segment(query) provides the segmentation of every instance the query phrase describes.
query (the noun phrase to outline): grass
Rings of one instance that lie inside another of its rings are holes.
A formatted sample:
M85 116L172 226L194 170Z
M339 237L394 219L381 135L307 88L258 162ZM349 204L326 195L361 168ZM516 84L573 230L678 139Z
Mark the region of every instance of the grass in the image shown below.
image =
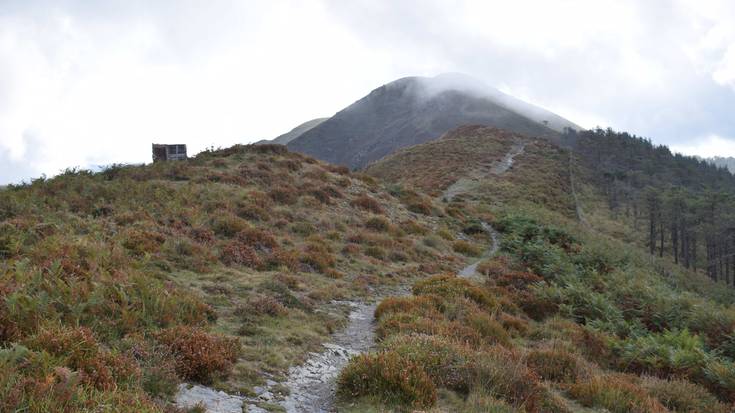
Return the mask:
M361 177L275 146L241 146L206 152L186 161L137 166L115 165L98 174L72 169L54 178L6 188L0 195L0 347L25 354L2 361L7 374L0 386L0 399L8 401L0 409L42 411L50 404L69 406L68 411L83 410L85 405L127 399L141 411L163 411L180 380L207 382L217 388L248 393L268 377L282 378L288 367L300 362L346 319L346 311L332 308L331 300L365 297L370 289L420 275L419 266L450 269L459 265L461 257L444 244L429 252L415 248L432 225L428 217L414 212L369 177ZM374 214L365 231L364 246L385 251L376 259L357 250L346 256L351 229L361 225L366 210ZM72 347L55 344L47 330L60 339L69 336L87 344L83 358Z
M114 166L98 174L75 170L0 192L0 404L1 411L87 411L103 404L117 411L165 411L177 385L184 380L204 382L219 389L249 394L267 378L282 379L290 366L300 363L346 321L349 309L339 301L371 298L385 289L412 282L412 296L385 298L375 309L377 349L351 361L339 380L343 411L424 411L570 412L582 407L612 411L729 411L735 399L734 293L662 259L652 259L633 246L622 226L595 213L590 219L605 230L595 233L573 221L564 153L544 143L530 141L512 169L498 178L478 180L471 195L460 195L450 202L432 200L454 181L498 160L517 137L482 128L465 128L464 133L404 151L371 167L368 175L354 173L269 145L209 151L185 162L161 163L140 167ZM484 220L503 233L500 252L477 266L485 282L452 276L472 256L480 256L487 243L477 225ZM430 161L438 165L417 176L406 172L407 165ZM582 184L582 198L595 197ZM393 181L387 188L374 175Z
M645 389L633 383L633 379L618 375L607 375L603 376L596 376L589 381L573 385L569 391L571 395L586 407L604 408L613 413L649 413L666 412L667 410L658 400L648 394Z
M722 331L728 331L731 307L717 304L692 291L675 290L648 264L643 265L631 252L592 242L559 226L547 225L526 216L501 215L495 225L503 230L502 254L483 263L488 278L484 284L450 275L436 275L415 282L412 297L388 297L376 308L377 334L380 341L378 353L390 352L426 374L437 390L437 400L424 408L431 410L447 406L463 411L472 411L485 403L498 411L559 412L573 411L575 405L615 412L700 411L705 403L710 411L723 411L733 400L732 360L720 348L727 348ZM366 390L360 393L361 400L382 406L383 393ZM391 402L409 409L410 405L393 398ZM689 389L679 395L677 389Z

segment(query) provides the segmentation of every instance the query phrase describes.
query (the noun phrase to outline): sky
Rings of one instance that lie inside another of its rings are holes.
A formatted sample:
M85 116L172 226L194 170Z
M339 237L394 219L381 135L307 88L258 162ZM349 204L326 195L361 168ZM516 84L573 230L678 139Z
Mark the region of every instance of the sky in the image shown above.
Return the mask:
M383 84L408 75L432 76L447 72L462 72L519 98L551 110L585 127L610 127L648 137L679 152L707 156L735 156L735 2L727 0L516 0L512 1L472 0L445 1L429 0L193 1L0 0L0 184L19 182L45 174L50 176L66 168L150 161L152 143L187 143L190 154L211 146L220 147L272 138L311 118L330 116Z

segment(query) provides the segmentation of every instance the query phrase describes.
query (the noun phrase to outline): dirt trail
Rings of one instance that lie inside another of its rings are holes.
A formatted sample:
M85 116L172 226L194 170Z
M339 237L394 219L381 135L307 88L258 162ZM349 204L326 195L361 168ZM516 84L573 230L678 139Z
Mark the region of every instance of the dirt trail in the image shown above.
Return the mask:
M323 344L325 350L319 353L312 353L306 362L300 366L292 367L289 371L288 379L282 384L289 388L290 393L281 404L288 413L305 412L311 412L320 413L333 411L336 388L336 378L341 370L353 356L360 354L370 349L374 343L374 334L373 323L376 304L370 304L349 302L353 309L350 314L347 327L343 330L334 334L331 342Z
M279 402L273 392L274 387L279 383L269 380L266 385L254 388L257 397L246 397L229 394L199 385L181 385L175 403L180 407L192 407L200 401L205 407L207 413L238 413L242 411L253 413L267 412L256 405L262 402L278 403L289 413L330 413L335 411L336 380L339 373L352 357L367 351L375 344L374 319L375 303L351 302L335 302L353 307L346 328L334 334L331 341L323 344L324 350L317 353L311 353L304 364L290 368L287 380L279 384L287 387L290 391L288 396ZM512 167L515 157L523 153L526 143L520 142L513 145L501 161L485 166L471 173L469 178L462 178L447 188L442 197L448 200L459 194L470 192L479 180L490 175L502 175ZM500 243L498 232L487 223L481 222L482 227L491 236L492 244L480 259L459 271L457 275L466 278L477 278L477 266L482 259L492 256L498 251ZM375 302L386 296L403 296L411 293L407 285L396 290L378 295Z
M515 157L522 154L525 150L526 142L516 142L501 160L488 165L484 165L470 172L467 177L463 177L457 180L444 191L440 198L450 202L455 196L466 193L472 192L481 179L486 178L491 175L501 175L508 171L513 165Z
M466 278L478 278L477 269L478 264L484 259L488 258L492 256L498 251L500 243L500 236L498 232L488 224L484 222L481 222L482 228L490 235L492 243L491 247L483 254L481 258L476 261L472 264L462 269L458 274L459 277Z
M329 413L334 411L334 407L336 388L336 380L339 373L352 357L370 350L375 343L374 322L374 312L377 304L349 302L353 309L349 317L349 323L345 329L333 335L331 342L324 344L325 350L319 353L312 353L307 361L303 364L290 369L288 378L283 384L289 388L290 394L281 402L281 406L289 413L311 412L316 413ZM499 249L499 234L488 224L482 221L481 226L491 236L492 244L482 257L485 258L494 255ZM458 272L458 276L468 278L475 277L479 260ZM404 296L410 294L408 287L404 286L399 289L383 296Z

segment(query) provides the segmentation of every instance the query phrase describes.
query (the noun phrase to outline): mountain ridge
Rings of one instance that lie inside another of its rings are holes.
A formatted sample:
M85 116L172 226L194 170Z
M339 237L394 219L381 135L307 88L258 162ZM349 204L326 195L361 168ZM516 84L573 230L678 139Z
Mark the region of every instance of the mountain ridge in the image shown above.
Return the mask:
M438 138L446 132L459 126L469 124L478 124L506 129L531 136L545 137L554 140L564 128L580 129L579 126L557 115L506 95L472 78L463 75L449 74L432 78L418 77L405 77L379 87L314 128L306 132L288 144L289 148L329 162L347 166L353 169L361 168L401 148L426 142Z

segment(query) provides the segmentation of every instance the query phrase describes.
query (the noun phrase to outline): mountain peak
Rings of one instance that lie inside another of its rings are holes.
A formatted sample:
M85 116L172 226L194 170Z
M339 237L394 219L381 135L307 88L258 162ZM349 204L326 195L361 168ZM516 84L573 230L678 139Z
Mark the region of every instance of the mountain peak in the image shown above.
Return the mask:
M426 142L440 137L446 132L459 126L471 124L495 127L530 136L543 137L554 139L566 128L580 129L577 125L555 114L507 95L470 76L458 73L446 73L433 77L404 77L377 88L369 94L290 142L288 146L293 150L305 153L329 162L345 165L354 168L361 168L401 148Z

